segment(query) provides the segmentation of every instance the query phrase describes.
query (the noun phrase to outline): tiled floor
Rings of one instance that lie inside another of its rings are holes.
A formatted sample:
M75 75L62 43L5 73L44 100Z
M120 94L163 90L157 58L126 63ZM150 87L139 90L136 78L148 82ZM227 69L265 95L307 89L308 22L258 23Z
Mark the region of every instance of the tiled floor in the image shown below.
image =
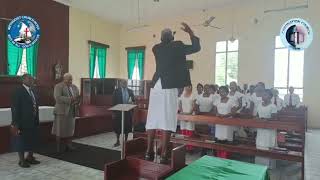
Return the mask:
M9 153L7 154L0 155L0 179L3 180L90 180L103 180L103 172L98 170L93 169L70 163L40 155L36 154L36 158L41 161L41 164L33 166L30 168L24 169L19 167L17 163L17 153Z
M0 155L0 179L3 180L88 180L86 179L95 180L103 180L103 172L101 171L74 164L55 159L40 155L35 155L41 161L41 165L33 166L28 169L21 169L17 164L17 157L16 153L9 153L7 154ZM320 136L320 130L316 131L307 132L306 139L306 180L316 180L320 179L320 171L318 170L320 165L320 143L317 143ZM277 168L270 171L271 176L271 180L300 180L300 165L296 163L277 161ZM120 147L114 148L113 145L115 142L115 135L112 133L106 133L75 140L74 142L116 150L120 150ZM186 161L189 163L201 157L200 152L192 155L187 154ZM129 139L132 139L132 135L129 135Z

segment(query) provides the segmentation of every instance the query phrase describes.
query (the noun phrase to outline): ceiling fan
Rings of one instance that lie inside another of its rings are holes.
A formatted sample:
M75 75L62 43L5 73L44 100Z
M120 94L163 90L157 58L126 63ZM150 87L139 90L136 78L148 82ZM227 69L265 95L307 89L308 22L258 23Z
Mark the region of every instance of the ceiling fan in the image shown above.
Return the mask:
M209 27L218 29L222 29L222 28L215 26L214 26L212 22L217 18L214 16L210 16L209 18L205 19L203 23L196 25L195 26ZM207 10L208 9L204 9L202 10L206 15Z
M143 24L141 24L140 8L140 0L137 0L138 8L137 7L138 19L138 24L132 27L127 30L129 32L138 31L144 28L149 27L149 25Z

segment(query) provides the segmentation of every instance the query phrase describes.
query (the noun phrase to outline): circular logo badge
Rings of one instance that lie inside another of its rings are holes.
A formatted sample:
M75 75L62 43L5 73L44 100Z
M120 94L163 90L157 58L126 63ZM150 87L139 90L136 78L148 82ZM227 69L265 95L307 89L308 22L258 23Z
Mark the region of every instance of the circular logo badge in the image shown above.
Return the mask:
M8 37L9 41L17 47L22 48L28 48L32 46L39 40L40 36L40 27L38 23L32 18L28 16L18 16L11 21L8 26Z
M313 39L313 33L312 28L308 22L302 19L298 18L288 20L281 28L280 35L281 39L284 46L292 50L303 50L309 47Z

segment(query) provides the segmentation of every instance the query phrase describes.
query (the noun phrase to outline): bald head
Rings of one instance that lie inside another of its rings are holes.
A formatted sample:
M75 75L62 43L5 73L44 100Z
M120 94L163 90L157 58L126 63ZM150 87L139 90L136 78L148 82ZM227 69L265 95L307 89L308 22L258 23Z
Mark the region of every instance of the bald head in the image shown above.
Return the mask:
M72 79L73 79L71 74L69 73L65 73L63 76L63 80L66 85L68 86L72 85Z
M165 43L167 43L173 41L174 38L172 30L168 28L166 28L162 30L161 35L161 41Z

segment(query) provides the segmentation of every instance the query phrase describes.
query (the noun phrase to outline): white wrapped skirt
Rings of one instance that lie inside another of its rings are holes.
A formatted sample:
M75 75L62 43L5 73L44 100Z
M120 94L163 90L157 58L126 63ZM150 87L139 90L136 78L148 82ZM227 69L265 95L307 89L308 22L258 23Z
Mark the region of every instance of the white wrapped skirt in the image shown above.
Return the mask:
M160 77L153 88L151 88L150 92L149 105L147 119L146 128L147 130L156 129L168 131L176 132L177 124L178 99L178 90L177 88L171 89L162 89L161 81Z

